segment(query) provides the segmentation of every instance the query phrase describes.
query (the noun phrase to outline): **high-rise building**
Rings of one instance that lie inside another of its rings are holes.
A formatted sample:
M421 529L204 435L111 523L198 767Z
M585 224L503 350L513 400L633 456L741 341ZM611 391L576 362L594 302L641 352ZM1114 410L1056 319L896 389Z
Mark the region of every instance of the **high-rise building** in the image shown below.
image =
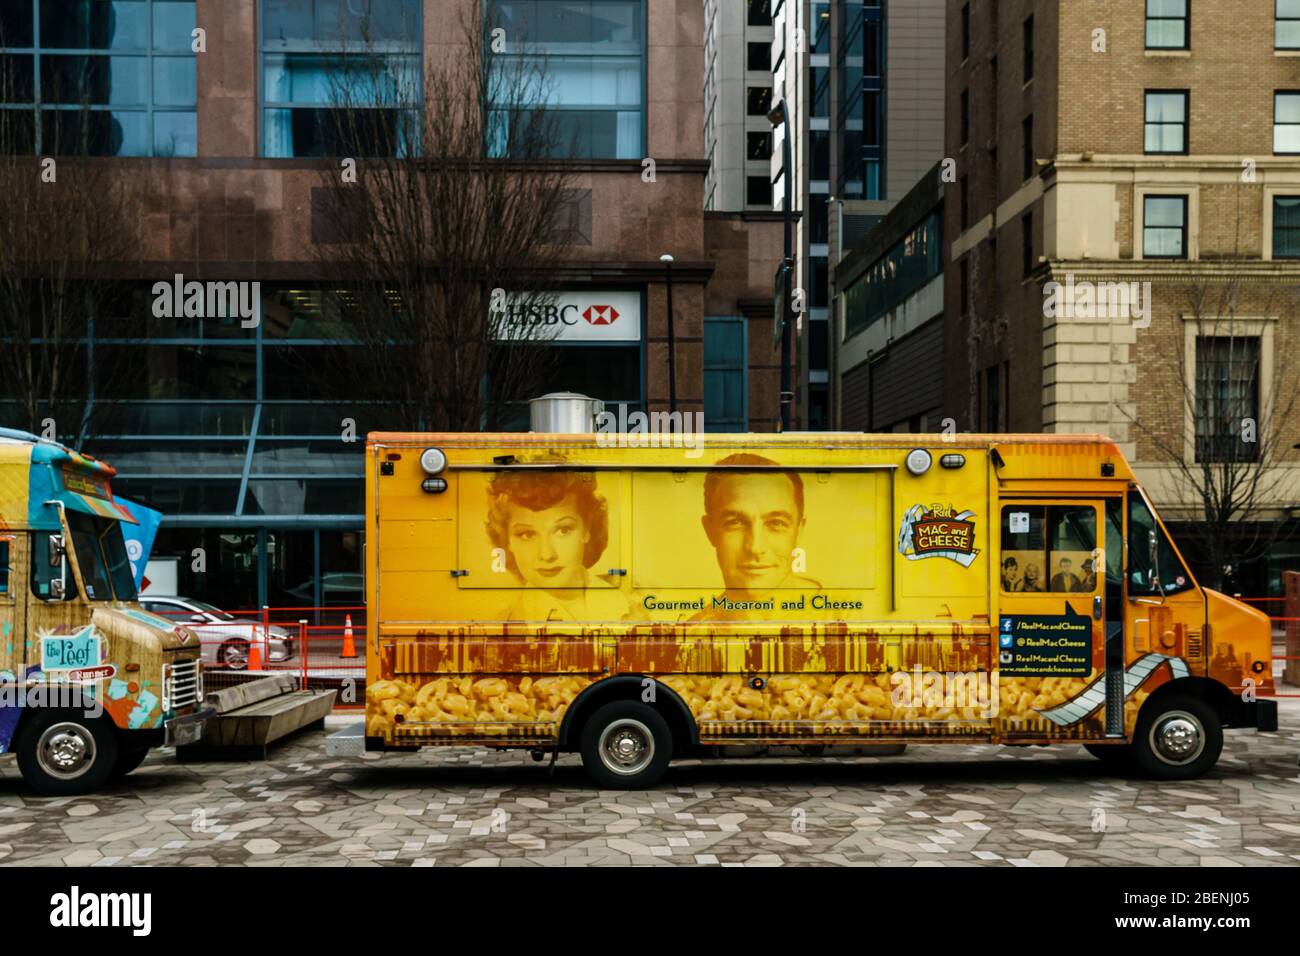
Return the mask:
M836 426L839 399L834 355L845 330L832 330L832 274L838 261L861 244L870 230L904 196L943 154L944 0L910 0L906 3L881 0L778 0L774 3L773 100L785 99L792 107L793 207L799 214L796 245L799 287L804 293L804 310L800 318L798 401L801 426L812 430ZM774 131L772 167L775 206L782 208L780 132Z
M1296 93L1300 43L1300 3L1286 0L1236 5L1197 0L1100 0L1084 4L1034 0L948 0L948 44L946 154L957 161L945 201L947 411L962 430L1032 432L1100 432L1115 437L1167 518L1186 520L1184 539L1210 585L1223 581L1252 593L1280 590L1280 569L1300 555L1295 539L1300 455L1293 447L1298 425L1300 264L1300 93ZM1247 508L1224 517L1237 543L1215 561L1205 518L1221 494L1235 495Z
M705 113L704 138L710 169L706 179L704 209L724 211L771 211L772 205L771 159L772 131L768 117L772 87L772 39L771 0L705 0L704 81Z

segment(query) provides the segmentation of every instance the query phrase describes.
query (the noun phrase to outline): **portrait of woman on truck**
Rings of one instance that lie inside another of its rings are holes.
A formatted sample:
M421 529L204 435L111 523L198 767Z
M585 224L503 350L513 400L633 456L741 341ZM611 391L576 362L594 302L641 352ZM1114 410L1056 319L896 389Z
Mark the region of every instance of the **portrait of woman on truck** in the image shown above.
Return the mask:
M591 571L609 544L609 511L606 499L598 493L595 473L560 471L554 472L503 472L494 476L488 486L487 534L492 546L504 552L507 571L525 588L502 615L503 620L627 620L633 612L626 599L605 579Z

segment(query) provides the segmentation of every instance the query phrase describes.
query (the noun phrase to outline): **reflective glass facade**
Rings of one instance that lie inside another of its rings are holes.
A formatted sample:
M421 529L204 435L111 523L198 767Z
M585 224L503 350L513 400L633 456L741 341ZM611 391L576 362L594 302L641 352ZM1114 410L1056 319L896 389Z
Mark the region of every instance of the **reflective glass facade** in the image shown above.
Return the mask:
M4 147L15 153L193 157L197 153L196 64L192 49L195 14L194 0L7 0L0 4L0 108L9 112Z
M847 199L884 199L883 167L884 149L884 77L885 63L883 10L879 0L839 0L843 31L838 51L840 86L839 128L843 131L838 194Z
M545 80L529 101L512 105L517 109L543 109L552 115L555 128L555 155L566 158L615 159L640 159L645 155L646 99L646 13L644 0L495 0L490 7L504 35L505 49L495 57L505 76L543 75ZM499 154L509 154L511 144L500 142L493 145Z

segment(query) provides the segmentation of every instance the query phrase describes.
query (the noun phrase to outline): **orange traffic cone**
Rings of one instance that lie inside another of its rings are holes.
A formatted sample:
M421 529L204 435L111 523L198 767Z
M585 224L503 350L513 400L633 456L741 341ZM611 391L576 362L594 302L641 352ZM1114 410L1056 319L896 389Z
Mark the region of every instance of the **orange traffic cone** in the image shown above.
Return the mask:
M345 624L341 657L346 658L355 658L357 655L354 639L353 627L350 613L345 616Z
M250 643L247 668L250 671L259 671L263 670L263 665L261 649L261 638L255 635Z

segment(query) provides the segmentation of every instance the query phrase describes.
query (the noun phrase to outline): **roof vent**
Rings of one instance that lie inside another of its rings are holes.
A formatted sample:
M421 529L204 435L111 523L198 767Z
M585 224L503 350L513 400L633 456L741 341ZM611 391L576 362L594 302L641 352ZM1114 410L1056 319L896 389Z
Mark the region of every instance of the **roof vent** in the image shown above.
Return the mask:
M596 430L597 416L604 412L604 402L580 394L568 392L548 393L530 401L530 428L532 432L555 434L594 434Z

